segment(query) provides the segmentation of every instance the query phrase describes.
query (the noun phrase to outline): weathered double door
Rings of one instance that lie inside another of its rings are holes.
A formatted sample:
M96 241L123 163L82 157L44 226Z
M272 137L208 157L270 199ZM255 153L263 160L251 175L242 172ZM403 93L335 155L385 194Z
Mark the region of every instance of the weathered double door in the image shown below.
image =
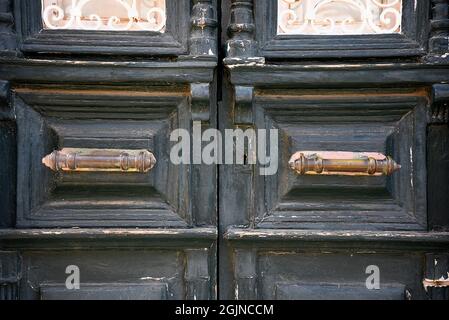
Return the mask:
M447 298L449 263L449 159L448 101L449 97L448 23L449 1L368 0L352 1L222 0L87 1L42 0L0 0L0 299L408 299Z

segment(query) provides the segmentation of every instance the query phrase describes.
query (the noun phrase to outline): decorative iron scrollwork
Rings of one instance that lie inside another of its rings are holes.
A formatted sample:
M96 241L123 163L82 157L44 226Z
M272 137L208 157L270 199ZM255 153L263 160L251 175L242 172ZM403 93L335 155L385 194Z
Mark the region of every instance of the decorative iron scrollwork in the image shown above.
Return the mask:
M402 0L278 0L278 34L297 34L314 35L325 34L329 35L352 34L370 34L401 33L402 7Z
M165 0L110 0L106 1L100 0L42 0L42 17L45 29L70 29L93 30L126 31L147 31L164 32L166 23L166 15Z

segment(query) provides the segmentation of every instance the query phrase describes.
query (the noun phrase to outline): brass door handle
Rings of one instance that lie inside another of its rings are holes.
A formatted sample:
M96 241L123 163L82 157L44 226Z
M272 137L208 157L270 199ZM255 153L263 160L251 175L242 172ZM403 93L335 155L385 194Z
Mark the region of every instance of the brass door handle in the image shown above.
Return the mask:
M397 170L401 168L392 158L379 153L365 153L341 152L299 151L293 155L289 161L290 168L300 175L311 175L315 174L324 175L346 175L355 176L359 175L366 176L379 176L384 175L388 176L393 174Z
M145 173L151 170L157 162L153 154L147 150L127 150L105 149L87 149L65 148L61 150L53 152L42 159L42 163L49 168L55 171L91 172L99 171L106 172L136 172Z

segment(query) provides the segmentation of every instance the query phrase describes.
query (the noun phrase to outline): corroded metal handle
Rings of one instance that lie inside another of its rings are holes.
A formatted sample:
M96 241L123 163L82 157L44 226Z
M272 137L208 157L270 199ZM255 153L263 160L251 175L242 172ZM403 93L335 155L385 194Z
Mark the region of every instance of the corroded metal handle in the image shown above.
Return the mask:
M157 162L153 154L147 150L126 150L104 149L87 149L65 148L61 150L53 152L42 159L42 163L52 170L57 171L92 172L98 171L109 172L136 172L145 173L152 169Z
M402 167L391 158L379 153L364 153L342 152L301 151L294 154L289 161L290 168L302 175L311 175L315 174L324 175L348 175L355 176L359 175L366 176L379 176L384 175L388 176L393 174L397 170Z

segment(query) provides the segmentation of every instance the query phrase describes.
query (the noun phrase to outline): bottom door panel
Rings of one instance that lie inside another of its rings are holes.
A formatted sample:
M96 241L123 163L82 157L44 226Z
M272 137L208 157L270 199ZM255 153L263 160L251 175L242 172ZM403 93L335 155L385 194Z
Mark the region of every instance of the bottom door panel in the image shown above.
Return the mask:
M260 277L260 294L266 299L393 299L404 299L406 295L406 287L412 287L411 291L416 292L421 290L415 286L420 282L416 276L422 268L421 257L417 255L358 253L307 253L285 252L272 253L268 252L260 252L258 266L263 272ZM378 271L378 279L373 278L373 282L369 278L374 270Z
M134 251L88 251L26 252L22 255L24 271L20 290L21 298L34 299L132 299L138 298L145 299L180 299L184 297L185 291L183 284L183 253L175 251L155 251L138 250ZM75 283L79 274L79 286Z
M416 253L386 252L371 250L337 250L311 249L306 251L291 249L260 249L236 248L233 253L234 257L235 297L240 300L250 299L277 300L373 300L389 300L422 299L426 296L422 283L424 266L424 255Z
M62 248L28 249L0 252L0 286L2 290L3 299L48 300L190 300L206 300L215 298L215 253L212 245L197 246L192 248L182 248L182 244L171 247L160 246L152 248L133 247L119 248L120 244L115 248L102 249L98 248L68 249Z

